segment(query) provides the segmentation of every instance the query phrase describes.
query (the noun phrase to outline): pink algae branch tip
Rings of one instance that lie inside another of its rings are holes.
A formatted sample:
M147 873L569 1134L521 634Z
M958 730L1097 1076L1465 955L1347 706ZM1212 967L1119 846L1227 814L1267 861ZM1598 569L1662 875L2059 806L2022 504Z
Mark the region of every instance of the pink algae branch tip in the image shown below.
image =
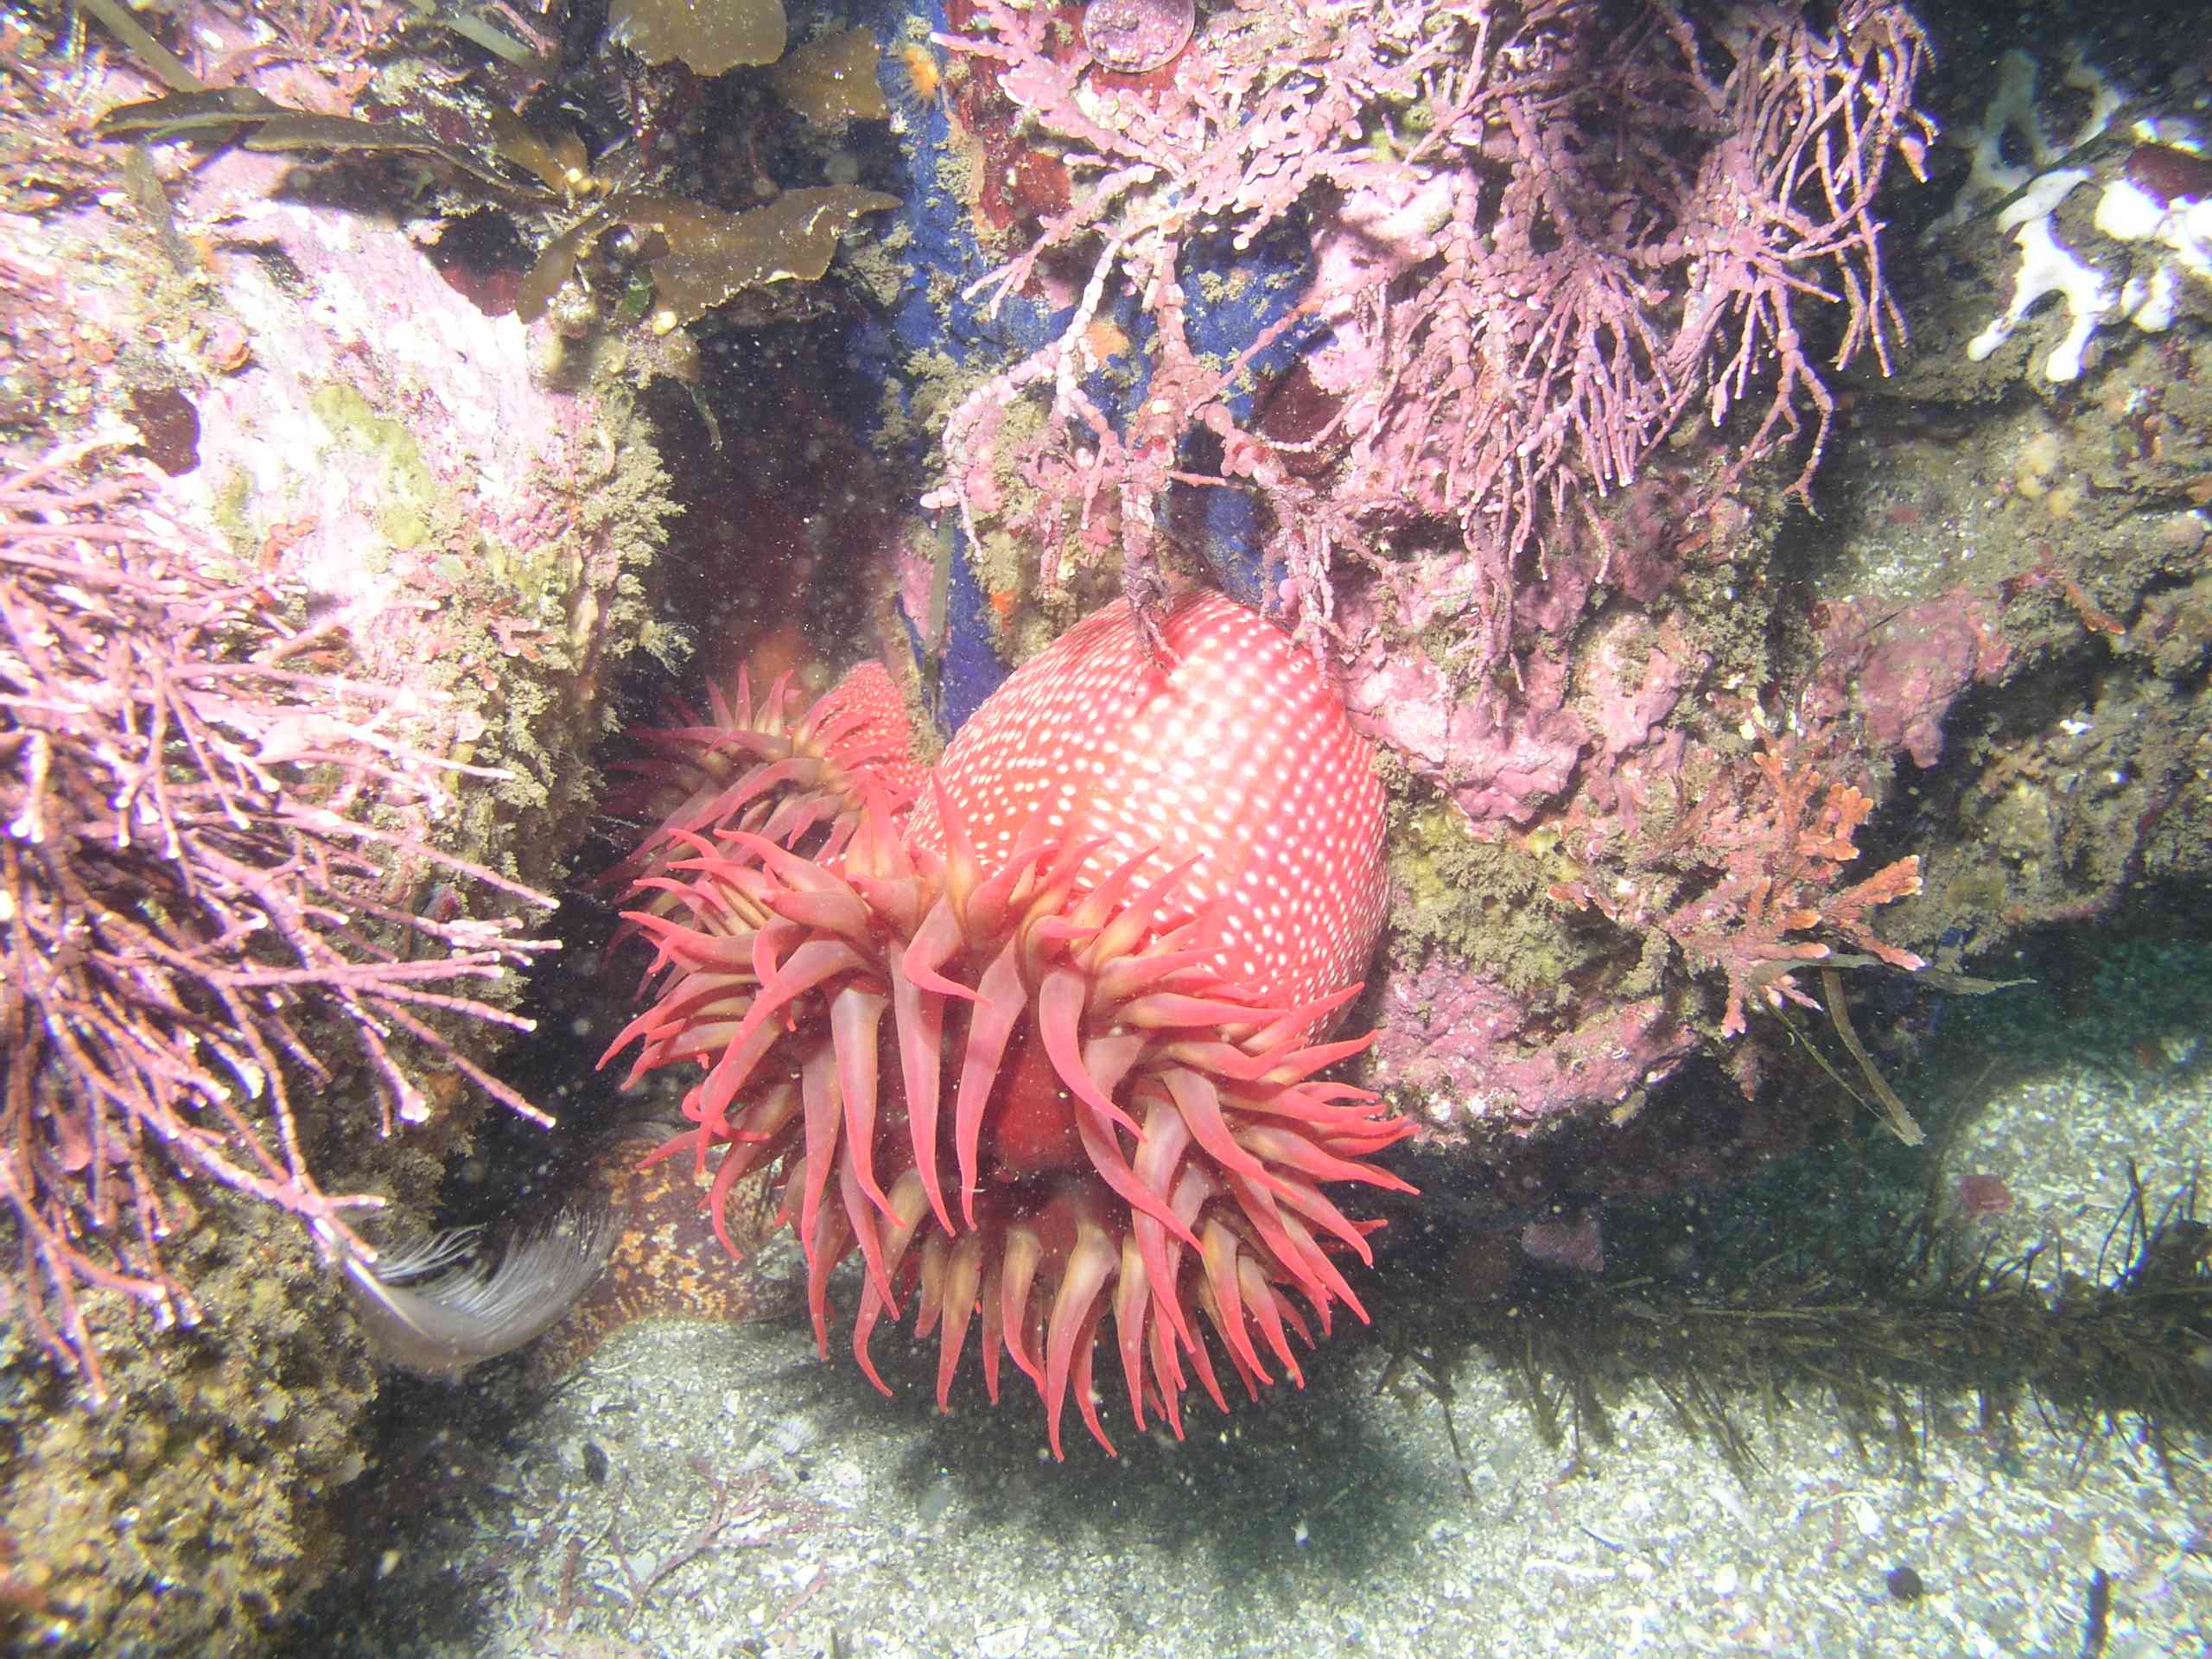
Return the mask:
M118 1291L169 1323L197 1320L196 1300L163 1262L162 1245L197 1212L189 1182L204 1178L299 1217L327 1250L361 1250L342 1215L381 1200L324 1193L307 1166L298 1084L321 1092L357 1067L376 1096L381 1130L426 1118L463 1080L536 1122L551 1121L463 1051L463 1027L529 1027L531 1022L465 988L499 982L556 943L523 935L511 907L551 908L546 894L440 849L433 830L454 777L503 777L435 753L435 696L348 677L334 637L285 624L286 592L219 575L230 561L153 511L157 483L85 442L37 458L0 456L0 944L10 962L0 1026L6 1056L0 1188L20 1249L0 1291L96 1402L105 1392L80 1292Z
M1662 3L1624 23L1593 0L1540 0L1511 11L1408 0L1216 9L1161 71L1133 87L1104 82L1126 31L1074 49L1040 10L977 0L972 24L936 39L992 77L1027 123L1051 135L1072 180L1071 202L1035 226L1026 247L970 291L990 304L1044 286L1046 261L1072 261L1056 279L1074 302L1058 335L979 385L945 423L944 480L924 504L957 508L972 538L981 519L1021 512L1050 588L1068 550L1118 553L1134 590L1156 579L1162 511L1172 482L1255 493L1276 528L1266 556L1286 568L1300 626L1327 632L1342 570L1376 568L1415 629L1437 594L1473 594L1460 627L1487 664L1507 650L1528 556L1584 496L1624 486L1680 421L1753 409L1738 466L1810 432L1799 491L1817 464L1835 405L1822 372L1869 353L1885 368L1904 329L1884 264L1875 200L1895 161L1917 176L1935 129L1912 100L1930 55L1923 30L1897 0L1847 0L1825 23L1779 0L1738 8L1713 26ZM1227 364L1194 346L1185 286L1198 243L1245 251L1287 224L1309 243L1311 279L1291 308ZM1117 420L1089 390L1094 326L1117 291L1140 296L1150 363L1142 405ZM1233 412L1253 359L1288 327L1316 319L1328 328L1300 364L1311 416L1293 434ZM1460 545L1416 577L1376 549L1420 520L1447 526ZM1098 0L1085 15L1085 33L1127 15L1166 16L1171 0ZM1203 427L1220 442L1218 473L1183 477L1183 442ZM1808 323L1816 312L1834 319L1834 351L1818 364ZM1036 500L1001 501L1007 478L1027 480ZM1045 419L1008 418L1024 403Z

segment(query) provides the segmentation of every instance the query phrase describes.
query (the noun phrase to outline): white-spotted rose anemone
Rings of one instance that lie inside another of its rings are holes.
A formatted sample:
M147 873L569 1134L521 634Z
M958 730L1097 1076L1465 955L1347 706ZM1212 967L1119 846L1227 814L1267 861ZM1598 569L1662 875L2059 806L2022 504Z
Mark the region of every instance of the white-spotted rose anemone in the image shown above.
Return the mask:
M1303 1382L1291 1337L1310 1344L1338 1305L1367 1317L1339 1262L1370 1260L1366 1232L1328 1193L1334 1183L1410 1190L1369 1159L1411 1131L1369 1092L1320 1075L1365 1042L1323 1040L1371 956L1385 908L1382 791L1334 686L1280 629L1217 594L1186 594L1165 612L1155 658L1125 602L1093 614L1018 671L973 715L905 811L902 778L851 758L881 732L791 753L790 745L691 731L679 742L805 774L817 798L794 829L758 775L728 767L691 795L639 863L629 922L654 944L653 1001L609 1051L639 1046L631 1077L680 1061L704 1068L683 1103L692 1128L662 1151L696 1158L717 1220L741 1177L780 1161L782 1210L805 1254L815 1334L826 1357L831 1271L856 1249L861 1260L852 1350L879 1389L869 1338L886 1315L939 1337L938 1402L945 1403L971 1326L979 1325L983 1382L995 1402L1004 1355L1038 1386L1056 1457L1067 1397L1110 1452L1092 1380L1106 1318L1136 1425L1155 1412L1180 1435L1183 1392L1192 1378L1225 1411L1217 1350L1252 1395L1277 1373Z

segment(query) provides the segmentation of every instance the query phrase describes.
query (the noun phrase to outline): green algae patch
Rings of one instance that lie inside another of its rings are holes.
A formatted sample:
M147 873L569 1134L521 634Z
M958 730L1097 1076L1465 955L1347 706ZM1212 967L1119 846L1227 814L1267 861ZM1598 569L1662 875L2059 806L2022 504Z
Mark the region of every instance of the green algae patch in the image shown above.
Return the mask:
M624 391L603 387L594 430L578 448L582 464L570 472L545 466L532 480L532 493L563 506L540 538L478 537L436 568L454 579L438 583L435 625L444 643L442 685L473 717L469 741L454 758L503 770L505 778L459 791L453 834L464 855L543 885L563 875L566 854L597 795L599 779L588 757L594 744L620 723L609 690L615 665L640 648L664 661L679 660L686 650L678 632L655 620L646 580L673 509L666 479L643 421Z
M325 464L344 470L356 488L376 497L375 519L391 550L411 551L432 539L442 491L415 438L402 422L380 413L355 387L333 383L311 393L308 405L330 435Z
M1463 815L1447 803L1433 802L1408 810L1392 833L1390 864L1398 897L1391 917L1393 951L1408 963L1438 957L1481 969L1518 995L1557 982L1584 955L1571 938L1569 917L1546 900L1542 889L1554 876L1538 836L1482 839L1471 833Z

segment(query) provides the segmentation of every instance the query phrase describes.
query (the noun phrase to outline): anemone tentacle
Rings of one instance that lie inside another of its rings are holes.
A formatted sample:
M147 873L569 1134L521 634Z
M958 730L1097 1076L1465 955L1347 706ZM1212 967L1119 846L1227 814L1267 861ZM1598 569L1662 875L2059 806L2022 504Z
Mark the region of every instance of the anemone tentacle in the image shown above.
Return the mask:
M1325 1332L1336 1304L1366 1313L1313 1230L1359 1257L1369 1255L1363 1233L1320 1190L1322 1180L1408 1190L1364 1159L1411 1131L1351 1085L1310 1082L1313 1071L1361 1044L1300 1044L1279 1036L1342 1001L1335 993L1292 1007L1220 982L1179 938L1147 938L1182 867L1130 892L1139 860L1061 918L1059 883L1039 880L1028 906L995 907L992 938L963 930L928 983L908 973L906 1008L883 1031L900 967L950 912L941 874L910 934L883 927L879 912L873 942L841 912L854 892L835 862L807 859L725 830L718 838L758 857L749 868L709 858L688 860L690 920L652 918L663 957L676 982L663 991L678 1030L711 1007L734 1025L708 1079L693 1085L687 1143L702 1157L719 1150L716 1204L746 1173L785 1164L783 1211L795 1222L806 1255L818 1345L828 1352L827 1297L832 1271L856 1249L865 1263L853 1349L871 1381L883 1386L868 1353L868 1337L918 1292L917 1334L939 1333L940 1402L947 1400L971 1324L1034 1379L1047 1409L1048 1437L1060 1452L1060 1421L1070 1387L1088 1426L1106 1444L1090 1399L1090 1344L1109 1318L1135 1421L1145 1422L1147 1399L1164 1412L1192 1373L1211 1377L1187 1304L1202 1312L1250 1391L1282 1375L1299 1377L1291 1338L1312 1333L1283 1291L1294 1289ZM1020 1249L992 1255L985 1115L1011 1046L1044 1050L1065 1101L1077 1147L1038 1181L1037 1193L1000 1199ZM737 908L720 888L741 877L760 907L817 924L766 981L753 973L750 939L708 931ZM886 1101L880 1046L894 1042L902 1075L957 1084L949 1149L932 1114ZM687 1057L658 1027L634 1021L617 1046L643 1039L637 1071ZM724 1114L754 1077L798 1071L802 1110L788 1090ZM958 1173L958 1210L943 1205L932 1173L948 1160ZM1224 1173L1193 1186L1183 1179L1194 1149ZM1134 1218L1117 1233L1110 1198ZM1245 1033L1243 1043L1219 1039L1224 1027Z
M790 674L780 677L757 702L741 669L733 696L714 688L710 720L679 705L683 725L642 730L635 738L645 753L614 763L629 779L610 792L601 809L612 818L643 817L655 823L629 855L601 877L600 886L635 894L650 878L664 874L686 850L734 830L754 834L782 849L804 847L823 857L835 856L854 833L866 798L879 791L887 812L903 815L918 791L923 772L912 759L912 732L899 693L879 663L855 667L831 691L803 710ZM664 914L672 900L656 895L644 907ZM620 945L634 930L628 923L613 942Z

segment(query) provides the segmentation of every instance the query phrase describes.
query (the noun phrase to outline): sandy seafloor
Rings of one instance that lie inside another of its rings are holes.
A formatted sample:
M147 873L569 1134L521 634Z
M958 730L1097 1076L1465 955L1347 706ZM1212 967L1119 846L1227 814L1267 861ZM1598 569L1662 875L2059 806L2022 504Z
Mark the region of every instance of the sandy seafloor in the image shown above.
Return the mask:
M1376 1343L1325 1343L1303 1392L1277 1390L1226 1420L1204 1407L1187 1444L1129 1432L1117 1376L1102 1382L1122 1457L1109 1460L1072 1423L1066 1465L1049 1460L1033 1396L991 1412L971 1375L943 1418L933 1408L933 1358L882 1331L875 1350L899 1397L878 1397L837 1345L824 1365L800 1318L728 1326L648 1323L622 1332L499 1448L509 1504L483 1506L473 1533L395 1545L374 1601L437 1614L355 1629L353 1651L415 1655L1020 1656L1651 1653L1923 1656L2082 1654L2091 1576L2108 1575L2107 1659L2212 1652L2212 1444L2177 1436L2171 1471L2126 1433L2091 1441L2024 1406L2009 1455L1983 1437L1972 1399L1933 1402L1916 1482L1877 1446L1862 1452L1834 1407L1814 1395L1779 1409L1739 1402L1761 1467L1740 1479L1712 1442L1685 1433L1656 1387L1638 1382L1609 1396L1613 1440L1574 1469L1570 1449L1547 1447L1500 1370L1476 1351L1452 1377L1472 1501L1433 1401L1409 1407L1377 1389L1388 1359ZM2185 1062L2157 1085L2086 1068L2012 1086L1951 1143L1952 1173L1997 1173L2013 1192L2012 1239L2063 1239L2076 1263L2093 1262L2134 1159L2149 1192L2172 1192L2212 1144L2212 1074ZM706 1473L724 1486L728 1520L701 1546L715 1499ZM1900 1602L1885 1576L1904 1566L1926 1590Z

